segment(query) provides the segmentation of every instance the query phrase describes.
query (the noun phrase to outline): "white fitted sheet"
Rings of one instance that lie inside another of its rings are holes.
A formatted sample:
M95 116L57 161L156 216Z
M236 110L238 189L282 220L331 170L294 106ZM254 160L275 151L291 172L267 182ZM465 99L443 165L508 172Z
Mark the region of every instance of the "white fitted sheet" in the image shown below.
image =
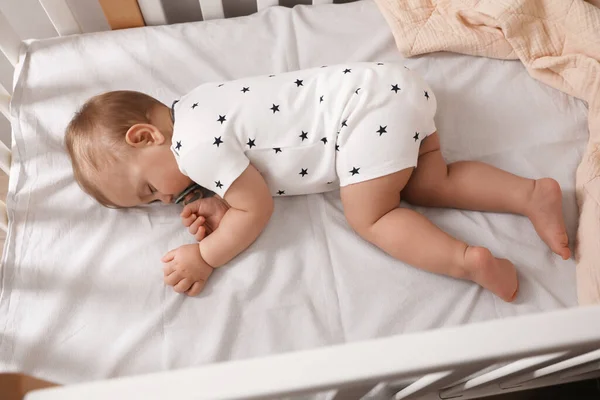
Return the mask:
M168 103L202 82L354 61L401 60L387 26L372 1L351 4L272 9L246 18L93 34L31 42L21 62L12 106L14 144L8 201L11 223L3 257L0 300L0 370L19 370L64 383L184 367L218 361L250 357L561 308L576 305L575 263L552 256L525 217L434 209L418 209L446 231L470 243L489 247L496 255L511 259L519 269L520 293L515 303L507 304L473 284L427 273L400 263L359 238L347 227L337 193L277 199L274 216L264 233L246 252L213 274L205 291L198 298L185 298L162 284L161 256L168 250L193 241L178 219L179 206L160 206L145 210L110 210L99 207L76 186L62 142L64 129L76 109L86 98L104 91L120 89L141 90ZM407 66L421 73L434 89L438 102L437 123L446 160L477 159L531 178L550 176L559 181L564 191L564 207L570 238L574 238L577 214L573 180L587 137L585 104L531 79L520 63L448 54L436 54L404 61Z

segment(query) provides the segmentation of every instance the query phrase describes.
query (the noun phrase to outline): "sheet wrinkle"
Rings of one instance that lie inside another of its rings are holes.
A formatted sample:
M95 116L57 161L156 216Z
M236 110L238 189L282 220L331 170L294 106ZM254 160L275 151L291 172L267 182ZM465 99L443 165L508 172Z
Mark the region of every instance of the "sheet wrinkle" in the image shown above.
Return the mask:
M327 234L327 224L321 222L329 220L326 218L319 218L320 226L322 235L325 239L326 245L324 248L326 252L328 260L327 266L329 266L333 280L333 286L337 307L337 312L333 315L339 315L339 323L341 330L342 338L342 342L345 343L348 341L347 329L344 320L339 292L338 279L336 278L335 265L336 263L333 258L331 251L332 243L331 239L332 235ZM322 217L327 216L326 208L327 202L319 202L318 205L319 212ZM340 330L335 327L335 334Z
M290 21L290 34L291 40L289 41L292 45L288 47L286 52L287 70L291 71L300 69L299 60L300 59L299 52L299 47L298 38L296 34L296 19L302 19L297 13L288 12L288 17ZM293 54L295 63L292 66L290 59Z
M312 208L317 208L319 214L322 214L320 204L313 204L313 199L323 195L310 195L306 197L306 204L312 232L313 243L318 243L317 238L321 237L327 245L318 247L322 253L326 254L328 262L326 263L333 279L333 287L337 310L327 310L327 318L331 336L337 339L341 328L342 338L343 342L347 341L341 315L341 307L335 279L335 275L329 247L329 239L325 233L325 229L322 222L323 218L315 218L315 212ZM327 288L324 284L329 279L322 279L320 283L321 290L326 292ZM331 299L331 295L324 292L324 299ZM335 320L331 315L339 315L339 321ZM325 274L321 268L318 274L322 276Z

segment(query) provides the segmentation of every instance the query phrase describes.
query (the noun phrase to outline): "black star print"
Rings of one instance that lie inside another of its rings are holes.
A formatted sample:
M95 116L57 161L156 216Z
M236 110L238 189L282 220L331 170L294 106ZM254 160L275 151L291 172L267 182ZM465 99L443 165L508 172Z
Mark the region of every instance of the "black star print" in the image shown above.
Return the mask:
M224 86L224 84L219 84L218 87L220 87Z
M380 126L379 130L377 132L380 136L384 133L388 133L387 132L386 130L387 126Z
M281 111L279 109L279 105L272 104L274 105L271 108L272 112L273 110L273 115L276 111L277 112Z
M327 144L328 141L326 137L324 137L320 140L325 144Z
M347 127L347 119L343 121L341 126L343 127Z
M300 80L298 78L295 82L297 86L298 87L303 86L303 80Z
M391 91L394 91L396 93L401 90L396 83L395 85L391 85L392 87Z
M413 137L415 139L415 143L419 138L419 134L417 131Z
M351 69L346 69L342 72L344 72L344 74L350 73L351 71Z
M303 142L306 138L307 140L307 134L309 133L302 131L301 135L298 136L302 139Z
M224 143L223 142L221 139L221 137L215 137L215 142L212 144L215 145L218 147L220 147L220 144Z
M352 174L352 176L357 175L355 174L359 174L359 172L360 168L352 167L354 168L350 171L348 172Z
M335 150L338 151L339 151L339 145L336 144L335 146Z
M284 195L285 193L285 191L281 190L280 190L276 193L279 195Z
M324 65L322 66L320 67L323 68L327 67L328 66Z
M219 181L215 181L216 187L218 188L222 188L223 186L223 184Z
M219 121L222 125L226 120L226 115L219 115L218 123Z
M328 184L328 185L333 183L334 182L330 181L326 183Z
M308 174L307 169L305 169L301 168L301 172L299 174L303 176L301 177L303 177Z
M191 108L194 109L198 106L198 103L194 103Z
M250 147L249 148L255 147L253 146L257 146L255 144L255 139L249 139L248 143L246 144Z
M361 88L358 88L355 92L355 94L360 94L357 92L359 92Z
M180 150L180 149L182 146L181 141L177 141L176 148L176 150Z
M248 87L243 87L243 89L241 91L244 93L248 92L249 90L250 92L250 88Z
M269 77L275 77L275 75L269 75Z
M378 61L377 65L385 65L383 63L379 62Z
M424 96L425 96L428 101L429 99L429 95L427 91L424 91Z
M324 96L320 96L320 103L324 101L323 98L324 100Z
M282 152L281 148L273 148L273 149L275 152L275 154Z

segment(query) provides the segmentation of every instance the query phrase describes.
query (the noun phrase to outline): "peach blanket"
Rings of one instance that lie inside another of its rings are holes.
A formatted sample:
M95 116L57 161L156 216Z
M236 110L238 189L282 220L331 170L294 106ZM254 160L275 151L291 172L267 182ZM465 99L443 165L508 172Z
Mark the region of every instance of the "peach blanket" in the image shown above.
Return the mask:
M548 85L587 102L589 111L588 122L590 139L576 176L576 187L580 218L575 247L575 254L577 262L577 290L579 304L600 303L600 9L582 0L375 0L390 26L400 51L405 57L438 51L446 51L502 59L520 59L532 77Z

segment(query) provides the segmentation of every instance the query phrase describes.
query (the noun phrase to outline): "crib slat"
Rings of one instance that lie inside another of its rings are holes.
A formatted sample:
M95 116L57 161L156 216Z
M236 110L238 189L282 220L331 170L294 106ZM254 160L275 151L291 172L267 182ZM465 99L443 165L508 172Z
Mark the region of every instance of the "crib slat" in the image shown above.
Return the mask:
M0 10L0 50L12 65L14 66L17 64L19 56L19 50L21 43L21 41L19 37L13 29L6 18Z
M464 391L490 384L496 382L504 377L528 370L541 364L544 364L561 357L565 356L568 352L557 352L551 354L525 358L514 362L463 382L446 389L440 393L440 398L449 398L460 394Z
M419 398L428 393L436 393L436 400L439 400L437 393L443 389L458 382L462 382L467 380L467 378L488 367L494 363L489 362L481 362L477 363L470 363L467 365L461 365L451 370L441 371L425 375L407 386L403 385L399 387L395 384L391 383L388 387L396 389L396 394L393 399L401 399L406 400Z
M82 32L81 28L72 13L66 0L39 0L39 2L43 8L56 31L61 36L63 36L80 33Z
M142 13L144 21L147 26L155 26L168 24L167 17L161 0L145 0L141 1L138 1L138 4Z
M593 372L600 372L600 361L599 361L584 365L574 368L568 370L564 373L560 375L560 379L566 379L577 376L587 374Z
M473 389L466 392L459 397L454 397L447 400L483 400L491 396L502 394L507 398L511 398L507 393L520 392L532 389L550 386L589 379L600 378L600 371L598 371L562 380L558 380L556 376L548 376L525 383L525 384L510 388L501 388L495 384ZM439 393L429 393L419 398L419 400L440 400Z
M279 5L279 0L256 0L257 2L257 8L259 11L265 8L273 6Z
M3 86L4 85L0 84L0 113L2 113L6 118L10 120L9 107L11 97L10 96L8 92Z
M431 387L432 385L449 376L454 372L451 370L447 370L449 371L444 371L428 374L424 376L405 388L399 391L394 397L395 400L407 399L409 396L413 396Z
M599 349L563 361L531 372L512 379L500 385L501 387L506 388L514 387L530 381L562 371L596 361L600 359L600 349Z
M325 4L329 4L333 3L333 0L312 0L312 4L315 5Z
M203 20L220 19L224 18L225 16L222 0L199 0L203 18Z
M0 142L0 169L6 173L8 175L10 175L11 154L11 150L1 141Z
M5 202L0 200L0 230L4 231L6 233L8 230L8 221L7 208Z

